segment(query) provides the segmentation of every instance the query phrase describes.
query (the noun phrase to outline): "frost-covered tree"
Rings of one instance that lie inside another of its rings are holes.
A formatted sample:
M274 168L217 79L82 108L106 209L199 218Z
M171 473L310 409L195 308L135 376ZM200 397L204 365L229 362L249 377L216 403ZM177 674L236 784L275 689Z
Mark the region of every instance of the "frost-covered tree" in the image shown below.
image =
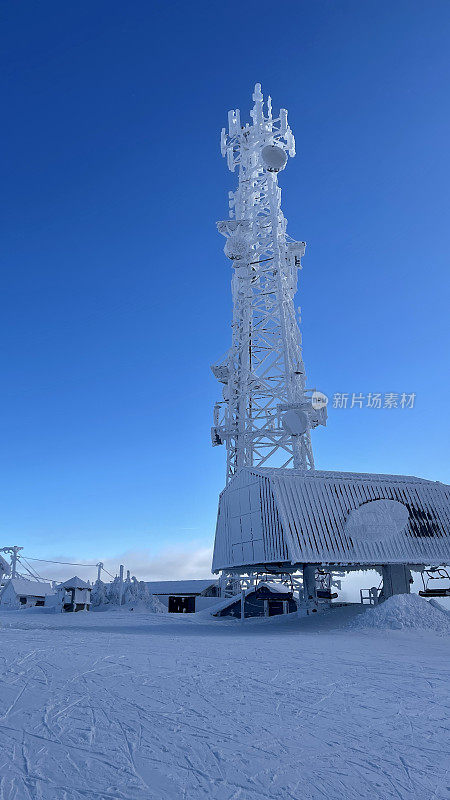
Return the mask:
M100 580L97 580L94 584L91 594L91 606L95 607L105 605L109 603L107 596L108 591L107 588L107 584Z
M163 613L167 610L156 597L150 593L148 586L144 581L139 581L134 577L128 578L124 581L122 589L122 601L120 605L130 610L138 609L145 609L152 612L159 613ZM120 590L120 579L117 575L111 583L104 583L101 581L96 581L93 588L91 596L91 605L95 607L106 606L119 606Z
M117 575L110 584L107 585L107 595L108 603L114 605L119 605L120 591L120 579Z
M133 576L130 582L124 586L123 602L130 610L136 607L143 607L156 613L165 611L164 607L157 598L150 593L148 585L143 581L139 581Z

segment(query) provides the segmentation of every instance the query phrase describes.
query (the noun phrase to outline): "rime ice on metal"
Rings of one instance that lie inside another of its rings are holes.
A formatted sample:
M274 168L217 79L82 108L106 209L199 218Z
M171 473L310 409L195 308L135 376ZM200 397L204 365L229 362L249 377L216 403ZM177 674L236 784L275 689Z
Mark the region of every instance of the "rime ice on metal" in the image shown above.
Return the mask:
M286 232L287 222L281 210L281 190L278 185L278 174L295 154L295 140L287 121L287 111L282 108L278 117L273 117L270 96L265 107L260 85L255 84L251 124L241 125L239 110L228 112L228 131L222 129L221 150L232 172L238 171L239 180L237 189L229 194L229 219L217 223L218 231L226 237L225 252L233 266L232 287L233 310L231 347L225 358L212 366L212 371L223 387L223 399L214 406L213 445L225 444L227 451L227 482L241 468L247 466L293 466L298 469L314 469L310 430L320 424L326 425L326 408L314 404L312 391L307 389L301 342L293 301L297 288L297 277L306 243L294 241Z

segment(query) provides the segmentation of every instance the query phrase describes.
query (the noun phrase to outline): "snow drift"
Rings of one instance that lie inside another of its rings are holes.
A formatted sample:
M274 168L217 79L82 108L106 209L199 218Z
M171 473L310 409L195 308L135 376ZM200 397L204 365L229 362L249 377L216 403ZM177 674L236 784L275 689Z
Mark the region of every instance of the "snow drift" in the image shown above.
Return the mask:
M371 629L392 629L396 630L405 629L426 630L435 632L441 635L448 635L450 631L450 618L444 609L435 605L431 606L429 602L415 594L403 594L390 597L383 603L373 608L369 608L350 623L348 627L358 630Z

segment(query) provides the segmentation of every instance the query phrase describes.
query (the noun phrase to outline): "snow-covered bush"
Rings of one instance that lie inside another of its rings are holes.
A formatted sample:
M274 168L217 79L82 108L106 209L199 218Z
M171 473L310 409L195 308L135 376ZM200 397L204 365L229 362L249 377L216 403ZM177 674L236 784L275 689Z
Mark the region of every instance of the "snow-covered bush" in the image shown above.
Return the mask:
M149 591L147 584L143 581L139 581L134 577L124 581L122 589L122 597L120 603L120 580L117 576L111 583L107 583L97 580L93 588L91 595L91 605L96 608L111 606L112 607L123 607L129 610L146 610L155 613L164 613L166 610L162 603L154 596Z
M94 584L91 593L91 606L94 607L105 605L108 603L107 594L107 584L103 583L101 580L97 580Z
M167 610L155 596L151 594L147 585L144 581L138 581L134 576L130 582L125 582L123 595L122 604L126 606L131 610L144 609L157 613L163 613Z

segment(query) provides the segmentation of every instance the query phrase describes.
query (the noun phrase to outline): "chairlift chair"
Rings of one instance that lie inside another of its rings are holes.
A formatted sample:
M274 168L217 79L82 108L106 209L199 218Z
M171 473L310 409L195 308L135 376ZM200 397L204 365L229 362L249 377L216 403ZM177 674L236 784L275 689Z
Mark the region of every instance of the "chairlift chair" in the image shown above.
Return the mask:
M335 599L339 596L337 592L331 592L331 590L327 589L323 590L319 588L316 592L317 596L318 599L322 599L329 600Z
M444 597L450 597L450 577L448 571L443 568L433 568L429 570L425 570L426 580L422 571L423 590L420 590L418 594L423 597L427 598ZM442 586L435 588L430 588L428 584L432 580L437 580L442 579L449 581L449 586Z
M320 583L320 588L316 589L316 594L318 599L328 600L332 600L338 598L338 592L331 592L331 573L322 570L318 570L318 572Z

